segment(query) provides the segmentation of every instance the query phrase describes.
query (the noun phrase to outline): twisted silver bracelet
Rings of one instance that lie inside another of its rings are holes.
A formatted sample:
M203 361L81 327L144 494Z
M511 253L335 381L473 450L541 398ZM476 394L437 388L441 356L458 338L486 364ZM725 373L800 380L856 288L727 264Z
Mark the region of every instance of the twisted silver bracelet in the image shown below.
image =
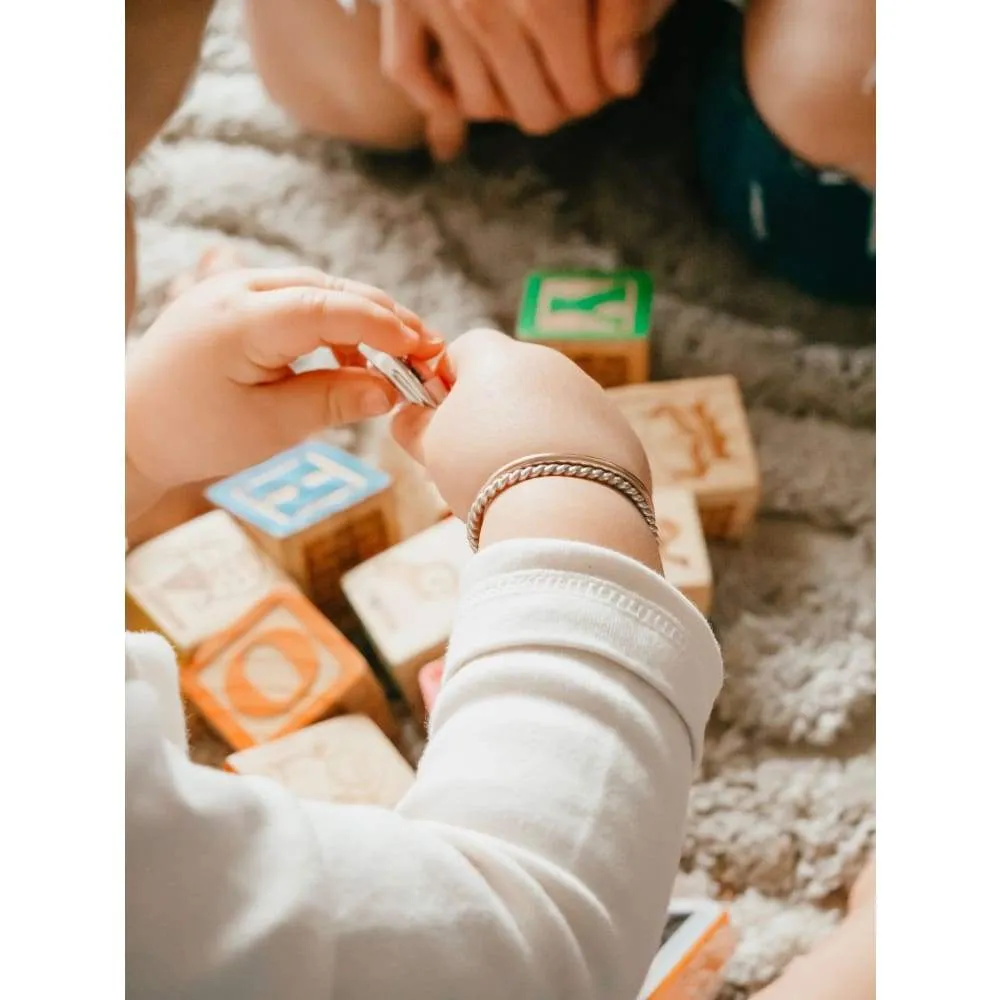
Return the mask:
M494 473L480 491L470 509L467 518L467 539L473 552L478 552L480 536L486 511L497 496L511 487L526 481L546 477L566 477L592 481L616 490L632 502L658 541L659 533L655 514L649 493L641 481L627 470L615 464L581 455L551 454L538 454L521 459L504 466Z

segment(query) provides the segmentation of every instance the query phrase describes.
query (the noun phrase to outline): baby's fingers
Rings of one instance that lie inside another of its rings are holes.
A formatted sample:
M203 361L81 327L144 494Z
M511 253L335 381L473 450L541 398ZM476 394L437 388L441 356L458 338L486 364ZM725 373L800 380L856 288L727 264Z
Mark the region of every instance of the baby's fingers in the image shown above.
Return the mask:
M323 346L334 348L364 343L397 357L428 354L427 339L412 329L392 310L358 294L309 286L299 286L255 293L248 302L253 321L242 325L244 354L256 366L271 371L283 369L299 357Z
M251 290L259 292L298 287L313 287L352 294L366 298L396 314L405 325L421 336L430 336L421 319L413 311L398 303L382 289L354 280L329 275L317 268L307 267L272 269L256 273L250 283Z

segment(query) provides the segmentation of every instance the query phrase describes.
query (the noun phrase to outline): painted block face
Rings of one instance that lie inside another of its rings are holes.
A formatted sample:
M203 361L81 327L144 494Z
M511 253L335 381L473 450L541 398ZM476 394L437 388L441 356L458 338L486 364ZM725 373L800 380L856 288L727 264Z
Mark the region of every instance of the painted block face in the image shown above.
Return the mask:
M209 488L205 495L238 519L255 542L330 619L343 629L353 627L340 582L345 571L382 551L399 540L390 475L323 440L313 439Z
M443 655L453 625L461 573L471 557L463 522L452 516L346 573L343 579L344 592L386 667L390 670L417 717L422 718L424 714L417 676L420 667Z
M641 440L651 463L654 489L673 485L694 491L706 537L739 538L755 517L760 497L760 480L756 453L737 381L731 375L624 386L609 390L609 395L624 413Z
M722 985L725 966L735 950L736 938L727 910L712 900L677 900L671 902L660 945L639 995L639 1000L713 1000Z
M301 797L342 804L365 804L394 807L414 782L414 771L388 739L370 719L360 715L348 715L320 722L269 743L233 754L227 758L226 768L239 774L269 777Z
M671 488L662 488L654 492L653 502L660 534L660 555L666 580L678 589L704 614L709 614L712 597L712 569L695 498L691 491Z
M351 711L368 700L378 684L361 654L303 595L291 588L282 588L271 593L234 624L202 646L181 673L182 691L217 733L235 749L243 749L281 737L330 716Z
M539 341L643 339L648 335L652 300L652 284L648 273L632 270L605 272L591 270L536 271L527 277L517 327L519 339Z
M234 514L259 530L276 539L290 538L333 516L348 511L390 486L389 477L346 452L321 441L311 440L210 487L205 494L216 505Z
M129 605L133 605L140 619L129 624L137 627L152 627L159 631L185 656L199 644L242 617L254 604L288 579L271 560L256 548L244 532L227 513L216 509L150 540L127 554L125 568L127 618L131 617Z

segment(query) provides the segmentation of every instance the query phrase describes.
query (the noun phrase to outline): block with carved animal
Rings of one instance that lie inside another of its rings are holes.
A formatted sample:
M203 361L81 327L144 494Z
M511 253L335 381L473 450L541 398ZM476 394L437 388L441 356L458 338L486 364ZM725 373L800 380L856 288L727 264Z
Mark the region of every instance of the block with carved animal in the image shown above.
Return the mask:
M460 577L471 556L463 522L454 517L449 517L346 573L343 580L344 592L373 645L381 662L391 674L416 718L423 721L426 714L418 678L420 668L443 655L452 628L457 602Z
M649 376L649 335L652 299L652 283L648 273L632 270L604 271L588 270L535 271L527 276L517 322L517 339L553 347L573 360L603 387L645 382Z
M705 537L739 540L753 523L760 502L761 484L756 452L738 382L731 376L713 376L620 387L609 390L609 395L627 417L643 444L651 464L654 489L670 486L691 490L696 497Z
M654 490L653 501L660 536L659 549L665 579L674 586L706 616L710 611L713 593L713 581L712 568L695 497L691 491L669 487Z
M274 740L329 717L356 712L370 717L391 739L397 735L397 726L382 686L359 651L293 586L275 588L241 617L200 646L181 672L181 691L211 727L233 749L244 749Z
M226 759L225 769L244 775L254 775L270 778L302 797L342 804L366 804L393 808L414 783L414 770L383 732L367 716L345 715L313 724L291 734L231 755Z
M277 586L291 581L268 556L255 547L248 536L227 513L217 509L176 527L127 552L125 564L126 626L133 630L157 630L170 641L182 662L191 657L196 647L240 618L257 602Z
M210 487L205 494L212 502L238 519L260 548L272 557L319 608L341 627L348 628L351 623L340 584L342 573L399 541L390 476L325 441L312 439Z

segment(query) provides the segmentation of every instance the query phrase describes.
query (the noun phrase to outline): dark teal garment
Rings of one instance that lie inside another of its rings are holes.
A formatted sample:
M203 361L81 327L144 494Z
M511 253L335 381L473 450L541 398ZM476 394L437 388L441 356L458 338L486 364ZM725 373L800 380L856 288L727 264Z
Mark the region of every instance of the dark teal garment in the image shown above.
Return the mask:
M852 304L875 303L874 198L868 191L837 172L814 169L792 155L770 131L755 110L746 88L742 54L742 15L732 9L732 20L716 42L698 105L698 151L701 182L709 208L759 267L819 297Z

